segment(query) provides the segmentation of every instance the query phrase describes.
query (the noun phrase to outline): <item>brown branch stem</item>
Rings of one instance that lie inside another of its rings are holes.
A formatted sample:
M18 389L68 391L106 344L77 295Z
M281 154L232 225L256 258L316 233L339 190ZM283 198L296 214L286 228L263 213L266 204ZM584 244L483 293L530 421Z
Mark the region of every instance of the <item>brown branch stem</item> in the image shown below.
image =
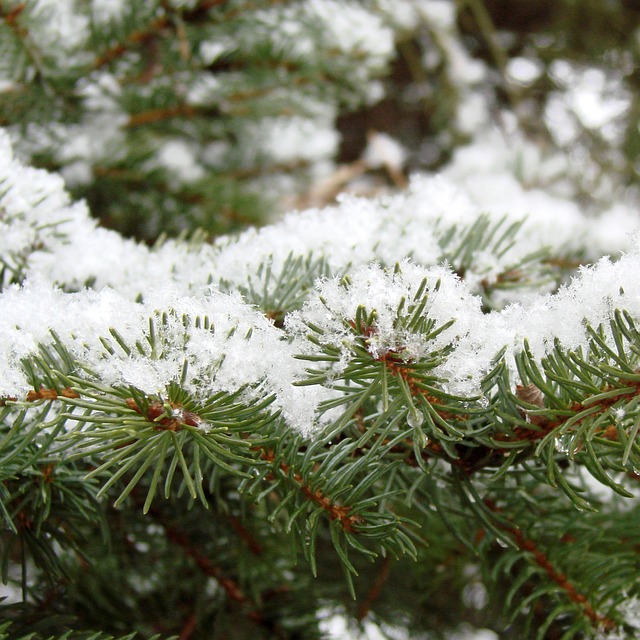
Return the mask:
M248 598L234 580L224 575L221 569L214 564L211 560L189 541L186 535L177 529L163 522L166 533L168 539L175 544L183 549L187 556L191 558L202 572L206 575L215 579L221 586L229 598L234 601L243 604L248 603ZM254 618L260 615L256 612L250 617Z
M494 437L499 441L534 441L542 439L554 430L570 420L574 420L573 425L577 426L585 419L600 415L620 400L631 400L640 394L640 382L625 380L619 382L626 387L633 387L632 391L613 396L605 397L590 405L598 407L598 411L591 413L587 416L575 420L575 415L585 409L585 402L575 402L567 408L572 414L553 420L541 415L525 413L531 423L536 428L518 427L513 429L513 437L507 434L500 434ZM617 430L611 425L598 430L598 435L611 440L617 439ZM614 391L615 387L608 385L598 394ZM525 388L519 387L518 392Z
M53 388L46 388L42 387L38 390L32 390L27 393L26 400L28 402L33 402L39 400L55 400L60 397L73 398L79 398L80 396L76 391L68 387L66 387L59 391Z
M150 109L130 116L125 126L127 129L171 119L177 117L193 117L198 113L198 109L190 105L184 104L169 107L154 109Z
M23 38L28 33L25 29L19 26L18 20L27 5L26 1L13 6L10 10L6 11L0 3L0 16L4 21L19 37Z
M160 31L169 25L170 21L168 15L162 15L152 21L146 29L141 29L133 32L127 37L125 41L117 44L103 52L94 62L95 68L100 68L110 63L114 60L123 55L129 50L135 47L150 41L160 35Z
M337 504L334 503L318 489L314 490L305 482L303 477L298 472L292 471L292 467L285 462L281 461L278 464L280 469L302 492L311 501L320 506L328 513L331 520L338 520L345 532L352 533L357 532L357 526L364 523L364 519L360 516L356 514L350 514L351 507ZM261 458L266 461L272 463L276 463L276 456L272 449L261 452Z
M263 552L263 547L253 536L241 522L237 517L230 515L228 518L232 527L240 537L246 544L251 553L256 556L260 556Z
M577 590L574 584L569 580L565 574L557 570L546 554L540 550L534 541L526 536L518 526L499 521L498 526L510 535L520 550L526 552L531 557L537 565L543 569L550 580L557 584L570 600L580 607L584 615L596 626L611 631L617 627L615 621L601 614L597 613L585 595ZM484 500L487 507L496 514L502 510L490 500Z
M156 430L180 431L184 425L196 427L200 426L203 420L197 413L183 409L180 405L174 403L170 403L171 410L173 410L173 415L166 415L167 409L163 403L158 401L152 402L143 410L136 402L133 398L128 398L125 403L129 408L145 418L148 422L153 423Z
M388 577L390 568L390 557L386 556L383 560L380 569L375 578L364 600L359 606L357 615L358 621L362 621L367 616L373 605L380 595Z

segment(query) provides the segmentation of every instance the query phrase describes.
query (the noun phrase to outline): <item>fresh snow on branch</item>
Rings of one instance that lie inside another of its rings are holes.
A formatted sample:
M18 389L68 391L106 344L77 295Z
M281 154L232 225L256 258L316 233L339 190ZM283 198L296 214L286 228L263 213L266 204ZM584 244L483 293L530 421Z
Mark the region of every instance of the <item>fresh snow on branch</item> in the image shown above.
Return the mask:
M250 307L237 296L204 289L198 297L184 295L172 285L148 292L144 302L136 303L107 288L99 292L89 290L70 294L41 283L28 283L24 286L11 288L2 295L0 323L0 357L3 363L0 375L0 396L22 393L29 389L29 381L21 365L21 360L37 353L39 344L51 344L54 336L58 336L74 359L83 364L84 370L76 373L89 380L116 387L132 386L150 395L166 396L168 385L178 382L194 396L209 397L219 392L233 393L246 389L245 400L249 402L275 395L273 407L281 410L294 426L302 430L313 424L314 412L320 391L305 392L292 384L303 375L302 365L294 357L292 348L263 314Z
M618 207L613 218L584 217L572 201L524 186L502 166L493 173L465 173L464 154L440 176L415 176L407 192L374 200L350 197L329 208L289 214L281 222L208 245L172 241L151 249L96 226L83 203L71 204L60 177L25 167L13 157L7 135L0 134L0 223L3 227L0 243L6 285L13 282L0 297L0 395L22 395L30 386L21 361L36 353L39 344L51 343L53 330L87 375L113 386L134 386L146 393L165 395L168 384L181 382L189 393L208 395L245 389L252 398L272 397L292 427L308 435L317 427L319 402L336 394L330 386L294 386L305 377L304 365L295 354L312 355L331 343L342 353L335 374L352 358L354 335L352 329L360 308L371 315L373 327L367 342L370 355L377 359L392 351L411 363L429 357L433 350L444 350L437 372L450 391L471 397L480 393L480 381L503 346L513 356L527 338L535 355L541 359L558 338L567 349L586 344L585 323L605 326L616 308L623 308L640 320L640 251L631 245L632 213ZM592 244L602 248L603 240L594 237L606 225L614 227L606 237L611 254L625 248L631 251L614 263L605 257L555 294L540 292L537 285L514 296L506 292L503 309L483 315L479 293L525 256L548 247L552 253L593 258ZM276 286L264 277L265 265L275 274L283 272L292 256L324 258L332 277L319 280L300 310L289 314L280 330L237 291L260 290ZM505 246L495 243L496 253L478 251L463 261L455 241L482 218L498 237L515 224L513 236ZM428 322L429 340L404 318L419 302L416 296L426 299L418 311ZM507 210L502 190L494 193L496 206L491 206L492 178L508 185L517 208ZM306 340L311 326L321 331L319 344ZM488 186L483 193L477 186L481 175ZM464 278L452 270L464 267Z
M584 216L572 200L547 193L553 190L553 173L544 167L551 162L532 156L533 148L522 141L509 145L498 137L482 140L464 150L440 176L415 176L407 192L374 200L345 196L338 206L289 214L280 222L261 229L251 229L236 237L220 239L213 247L199 246L196 250L173 240L153 250L97 226L82 203L71 204L59 177L25 167L13 158L7 134L0 133L0 171L4 232L0 240L3 258L20 255L32 271L67 288L80 288L91 282L95 289L108 285L134 298L151 286L159 286L170 280L187 289L222 280L235 284L245 284L268 258L274 271L280 269L289 255L323 254L333 272L374 261L390 266L408 256L421 265L435 265L456 251L450 246L443 250L442 242L455 228L460 232L484 214L495 223L505 218L505 226L513 222L524 224L511 246L499 256L477 251L471 264L466 264L465 280L472 290L477 282L490 280L523 256L547 247L552 252L593 260L607 253L617 255L631 246L631 234L637 223L636 212L619 204L598 216ZM534 188L524 188L523 181L534 184Z

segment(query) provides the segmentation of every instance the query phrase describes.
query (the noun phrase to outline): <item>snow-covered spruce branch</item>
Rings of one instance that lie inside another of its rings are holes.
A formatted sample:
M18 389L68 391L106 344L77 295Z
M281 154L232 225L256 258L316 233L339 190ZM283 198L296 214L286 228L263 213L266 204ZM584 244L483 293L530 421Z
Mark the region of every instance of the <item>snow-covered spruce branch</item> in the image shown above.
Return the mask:
M591 545L577 568L539 549L567 524L559 517L542 532L535 529L540 503L527 515L514 499L535 485L548 510L561 514L568 501L585 510L600 504L592 478L631 500L640 464L638 443L639 399L640 248L631 242L632 217L617 210L598 218L583 218L573 204L513 185L528 216L474 203L460 178L455 186L446 176L415 178L406 193L377 200L346 198L334 207L291 214L276 224L213 243L169 241L150 249L95 226L82 203L71 204L58 177L23 166L14 158L6 135L0 141L0 241L4 292L0 298L0 415L4 426L2 479L13 480L32 463L80 465L91 482L84 488L96 500L109 493L120 505L144 484L143 509L148 512L159 495L185 494L206 504L218 478L226 474L239 476L238 491L259 501L295 535L313 566L316 532L325 518L348 576L355 572L349 551L413 553L420 538L403 512L409 502L430 520L437 511L463 540L498 539L533 568L545 594L555 593L583 626L613 629L624 622L614 607L622 592L638 588L619 557L620 571L600 589L592 580L606 546ZM615 251L615 245L629 249L618 261L603 258L564 285L570 266L594 260L601 249ZM594 529L625 509L613 498L584 519ZM25 526L20 516L6 499L2 512L14 532ZM282 499L272 504L264 498L275 493ZM474 518L471 529L459 513Z

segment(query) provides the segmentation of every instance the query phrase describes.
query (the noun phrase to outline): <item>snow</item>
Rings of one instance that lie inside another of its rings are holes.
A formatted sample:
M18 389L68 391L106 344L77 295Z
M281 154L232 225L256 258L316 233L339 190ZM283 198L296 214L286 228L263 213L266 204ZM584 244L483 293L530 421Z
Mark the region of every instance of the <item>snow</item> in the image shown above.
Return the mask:
M378 359L393 351L407 361L419 360L455 341L460 335L469 331L469 324L475 322L480 312L479 299L467 295L463 286L453 274L441 267L423 268L405 261L396 269L383 270L379 265L364 266L352 272L347 281L336 278L318 284L318 295L307 302L300 312L293 312L287 319L287 327L294 335L303 336L309 331L309 325L321 328L323 333L318 337L321 343L333 346L342 351L341 366L346 366L359 336L350 329L350 323L355 321L359 307L365 308L365 316L374 310L373 334L367 337L366 347L373 358ZM398 324L399 311L404 304L406 310L423 299L415 296L426 280L425 294L428 298L424 314L436 323L429 332L443 327L451 319L459 321L429 341L425 340L425 335Z
M344 52L357 53L370 64L374 65L383 63L393 55L394 45L393 34L390 28L385 25L379 16L354 2L339 2L335 0L307 0L306 4L308 13L314 24L321 23L325 32L324 36L331 44L337 46Z
M637 633L640 629L640 599L636 596L627 596L618 606L618 612L622 617L625 624L632 628L628 630L620 627L612 630L600 630L594 640L627 640L633 636L628 635L632 630Z
M544 71L544 67L540 61L536 59L521 57L515 57L510 59L507 64L506 71L509 79L524 86L528 86L532 84L541 76Z
M335 114L333 109L327 107L324 114L319 114L314 118L305 118L298 116L270 118L265 118L250 124L243 132L242 139L253 140L253 144L245 144L246 148L253 149L261 155L268 156L276 162L282 164L300 161L312 162L332 158L336 153L339 142L339 136L333 125Z
M545 109L545 120L552 134L560 145L566 145L574 141L578 137L581 127L597 131L611 144L615 144L622 137L625 125L622 117L628 113L631 106L631 95L624 81L622 71L618 74L595 67L583 67L565 60L555 60L550 64L549 73L559 86L559 90L551 93Z
M292 426L304 433L312 432L316 423L315 415L317 404L324 397L320 389L307 394L292 384L303 376L302 365L296 360L290 344L282 340L280 332L261 313L247 305L236 295L224 294L213 289L196 297L183 295L173 286L150 290L144 303L134 302L109 289L68 294L37 281L29 281L22 287L12 286L0 298L0 395L24 394L31 386L20 364L22 359L36 352L39 344L51 344L53 334L59 335L70 352L86 369L76 373L112 386L132 386L150 395L166 396L169 384L182 380L185 362L188 366L183 388L198 397L206 398L221 391L231 393L247 388L246 402L277 394L272 408L281 410ZM154 327L155 343L150 342L150 319ZM209 318L210 326L205 325L204 318Z
M379 168L386 167L396 171L401 171L407 155L406 151L400 144L400 143L388 135L383 133L373 131L368 134L368 142L363 157L366 164L372 168Z
M205 65L212 65L220 56L233 50L232 42L227 42L217 39L215 40L206 40L200 43L199 48L199 53Z
M317 612L320 630L328 640L410 640L411 636L405 627L386 624L379 625L375 620L368 617L361 621L361 628L355 629L349 616L340 608L324 607ZM474 628L468 625L461 625L457 630L446 633L445 640L497 640L498 636L491 630Z
M84 45L89 36L89 18L77 12L74 0L36 0L30 9L34 16L30 23L30 30L31 40L36 43L42 53L53 58L60 67L64 68L83 63L88 61L88 55L80 50Z
M156 164L167 170L170 179L170 183L176 187L180 184L193 182L202 178L206 175L204 169L197 159L197 155L198 149L195 144L190 144L182 139L166 140L159 149L155 161L150 163L151 165Z
M91 9L93 20L100 22L107 22L118 19L124 12L126 8L126 4L125 0L92 0L91 5Z
M557 340L568 350L587 345L586 324L606 326L616 308L623 308L640 321L640 286L635 275L640 271L639 236L631 231L638 222L631 209L621 204L606 209L602 218L584 216L571 198L562 195L562 163L533 152L525 143L507 145L490 136L461 151L440 176L414 176L406 192L374 199L345 196L333 207L289 213L280 222L208 244L187 244L172 240L152 249L96 226L83 203L71 203L60 177L22 166L13 156L7 134L0 133L0 180L3 184L0 224L6 227L0 246L3 255L23 260L24 285L9 287L0 297L0 394L25 393L29 384L20 363L56 332L85 369L108 385L132 385L150 394L165 394L168 384L181 378L184 364L188 364L185 388L196 396L243 389L254 400L274 396L273 410L280 410L291 427L309 436L322 427L321 402L335 396L330 381L350 363L359 339L351 328L360 307L373 314L373 329L365 338L366 348L374 359L391 352L410 363L434 357L435 371L448 391L472 398L480 394L480 382L496 353L504 348L515 379L514 357L527 338L535 358L542 359ZM554 294L535 287L505 294L503 310L481 313L480 283L493 281L520 256L547 246L563 255L563 251L609 252L620 259L600 258ZM268 262L272 274L279 274L289 259L297 257L323 259L332 277L317 281L315 289L303 290L304 304L285 318L284 332L233 291L239 287L272 293L277 279L263 283L262 271ZM445 260L458 245L443 245L444 238L475 223L483 212L492 222L524 223L509 249L496 253L483 248L466 261L463 281ZM339 349L339 362L328 369L328 385L296 386L305 376L305 365L295 354L318 355L318 347L306 338L312 325L321 329L320 343ZM130 345L148 345L149 319L153 320L162 353L124 351L113 338L112 328ZM405 322L419 288L427 299L421 314L429 329ZM197 326L196 318L210 317L216 331ZM423 334L453 321L452 325L427 340Z
M252 18L262 25L272 42L292 57L307 58L312 57L319 46L325 49L356 55L362 60L363 69L367 67L375 68L386 62L393 54L393 32L383 21L381 17L354 2L338 2L334 0L307 0L301 3L283 7L276 7L256 11Z
M456 14L456 5L448 0L418 0L416 3L416 8L428 22L430 22L435 30L452 30L455 28Z

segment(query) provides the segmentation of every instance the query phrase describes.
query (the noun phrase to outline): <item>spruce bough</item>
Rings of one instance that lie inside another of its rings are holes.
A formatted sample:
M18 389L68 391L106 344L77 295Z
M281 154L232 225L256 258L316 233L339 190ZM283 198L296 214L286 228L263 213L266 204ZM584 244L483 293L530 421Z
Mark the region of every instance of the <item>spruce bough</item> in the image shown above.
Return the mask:
M538 638L551 626L578 637L625 637L637 588L636 503L640 451L638 447L639 250L633 247L615 263L603 258L553 294L537 294L539 287L556 288L572 258L546 248L533 220L480 213L441 177L415 179L406 193L377 200L348 198L333 208L291 214L279 223L211 244L170 242L148 249L90 224L84 205L71 202L56 176L28 168L12 157L7 136L3 137L3 223L39 239L14 255L6 245L0 329L2 360L2 491L4 580L22 591L23 604L4 605L16 628L134 630L150 633L159 610L172 604L166 628L175 632L175 618L204 628L234 611L247 635L319 634L317 612L347 606L356 619L384 619L394 605L394 584L405 572L415 613L438 594L429 588L445 578L451 626L458 616L495 615L481 624L513 625ZM76 282L101 282L100 290L62 286L55 267L66 262L76 254ZM121 258L115 266L79 260L78 246L91 255L107 243ZM485 601L478 610L465 598L472 586L482 585ZM410 257L392 263L387 256L397 242ZM489 269L482 257L488 247L494 259ZM445 196L450 202L446 217L438 211Z
M208 241L198 232L145 245L96 224L88 209L123 231L154 238L162 227L185 232L194 225L218 234L264 218L263 185L292 174L300 191L335 151L337 110L377 99L376 78L393 56L393 44L422 14L460 103L482 82L482 66L459 46L449 3L203 2L73 4L0 2L2 128L0 135L0 500L2 593L0 639L213 638L323 638L342 620L352 631L397 637L634 638L640 634L638 560L640 244L636 212L619 204L584 215L566 184L567 158L543 153L514 130L508 136L482 124L437 175L415 175L402 193L369 198L343 196L336 205L288 214L276 223ZM308 137L303 149L283 144L293 131ZM405 24L394 23L393 8L403 4Z

